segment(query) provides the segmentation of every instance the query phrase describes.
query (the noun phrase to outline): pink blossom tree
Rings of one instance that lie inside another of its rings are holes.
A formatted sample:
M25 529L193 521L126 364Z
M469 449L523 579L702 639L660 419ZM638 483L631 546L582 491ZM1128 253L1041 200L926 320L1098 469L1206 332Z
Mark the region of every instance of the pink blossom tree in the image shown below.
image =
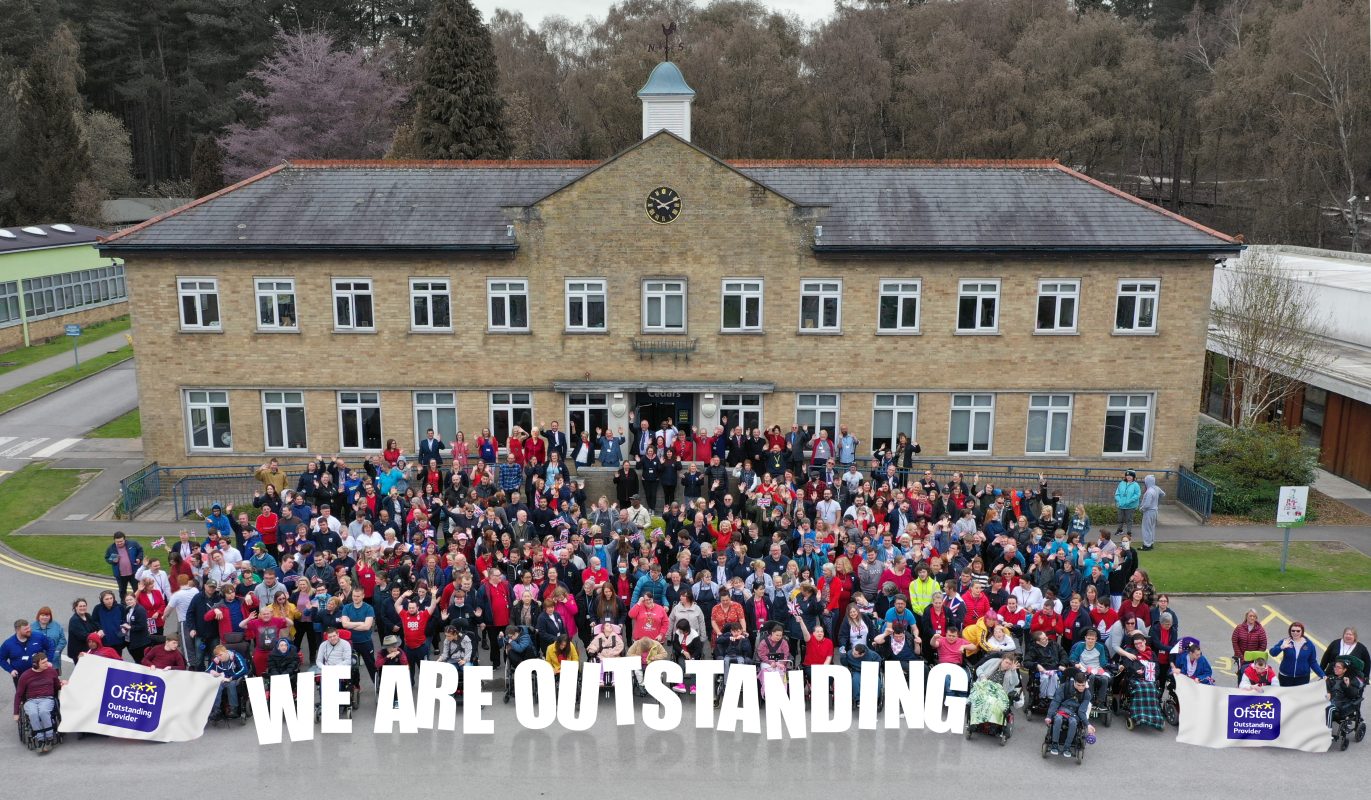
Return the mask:
M322 32L280 33L275 52L250 74L261 90L244 94L242 99L250 105L255 124L236 123L229 125L220 141L224 154L224 177L236 181L289 159L354 159L379 158L387 152L394 136L398 112L405 99L405 90L391 81L379 59L368 59L360 48L339 51L332 36Z

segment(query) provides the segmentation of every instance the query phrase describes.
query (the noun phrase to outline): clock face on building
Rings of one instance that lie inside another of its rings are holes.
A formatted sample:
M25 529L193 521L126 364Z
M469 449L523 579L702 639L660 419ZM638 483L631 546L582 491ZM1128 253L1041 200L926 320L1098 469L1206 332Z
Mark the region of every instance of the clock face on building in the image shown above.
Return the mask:
M675 190L668 187L660 187L651 191L647 197L645 206L648 217L653 221L660 224L667 224L673 221L680 215L682 208L681 198Z

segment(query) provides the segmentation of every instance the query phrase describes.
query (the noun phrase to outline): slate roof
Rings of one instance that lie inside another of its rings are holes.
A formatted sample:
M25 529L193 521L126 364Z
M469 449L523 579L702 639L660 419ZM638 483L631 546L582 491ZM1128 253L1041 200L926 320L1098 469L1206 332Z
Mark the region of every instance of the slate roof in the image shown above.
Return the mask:
M721 161L800 206L820 208L814 247L817 252L1149 253L1236 253L1241 243L1050 161L987 162L813 161ZM507 234L507 207L529 206L588 173L604 162L300 162L277 166L253 178L107 238L101 248L109 251L250 250L513 251L519 243Z
M101 237L107 235L106 231L76 224L59 223L27 226L13 226L0 228L0 254L14 253L23 251L86 244L94 244Z

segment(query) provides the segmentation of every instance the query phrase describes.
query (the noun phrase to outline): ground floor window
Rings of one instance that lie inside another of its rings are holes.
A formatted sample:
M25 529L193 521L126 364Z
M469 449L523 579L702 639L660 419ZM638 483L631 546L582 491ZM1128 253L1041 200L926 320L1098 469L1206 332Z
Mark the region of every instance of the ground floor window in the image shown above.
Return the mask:
M951 412L948 453L990 453L992 444L994 416L994 394L953 394L951 404Z
M796 422L802 426L807 425L816 438L819 430L827 430L830 440L835 440L839 407L839 394L802 393L797 395Z
M911 442L916 441L917 395L911 393L887 394L875 394L873 409L873 424L872 447L873 452L891 448L900 433L906 434Z
M526 432L531 431L533 423L531 392L490 392L490 427L497 440L502 442L507 440L512 430L517 427Z
M720 414L727 419L726 429L731 432L734 427L740 426L746 431L762 428L762 395L753 393L725 393L721 395Z
M1307 446L1322 449L1323 433L1328 395L1327 391L1310 385L1305 386L1301 414L1301 443Z
M229 404L226 391L204 390L190 390L185 393L190 449L195 450L221 450L226 451L232 449L232 435Z
M416 445L426 439L428 430L432 429L439 440L448 444L455 440L457 428L457 412L454 392L417 391L413 395Z
M593 440L596 429L609 429L608 395L604 393L568 393L567 400L568 422L582 435L591 437L590 445L593 449L596 444Z
M1072 403L1072 396L1067 394L1030 395L1027 431L1026 453L1034 454L1064 455L1068 453L1071 423Z
M338 392L338 402L341 448L345 450L379 450L382 446L381 411L378 392L345 392Z
M1109 395L1106 412L1104 450L1105 454L1130 455L1142 455L1146 453L1150 428L1151 395L1143 394L1133 395Z
M264 418L265 448L270 451L303 451L307 449L307 440L305 411L302 392L283 391L264 391L262 397Z

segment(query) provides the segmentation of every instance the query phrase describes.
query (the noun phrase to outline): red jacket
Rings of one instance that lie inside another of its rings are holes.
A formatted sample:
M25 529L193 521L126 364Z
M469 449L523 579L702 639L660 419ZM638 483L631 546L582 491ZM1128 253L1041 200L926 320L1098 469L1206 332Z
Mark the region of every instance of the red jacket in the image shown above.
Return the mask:
M399 616L402 623L403 640L405 647L412 649L421 647L427 641L427 629L431 614L425 610L420 610L417 614L411 615L406 612L400 612Z
M976 597L969 592L962 597L965 605L964 626L969 626L988 614L991 608L988 595L983 593Z

